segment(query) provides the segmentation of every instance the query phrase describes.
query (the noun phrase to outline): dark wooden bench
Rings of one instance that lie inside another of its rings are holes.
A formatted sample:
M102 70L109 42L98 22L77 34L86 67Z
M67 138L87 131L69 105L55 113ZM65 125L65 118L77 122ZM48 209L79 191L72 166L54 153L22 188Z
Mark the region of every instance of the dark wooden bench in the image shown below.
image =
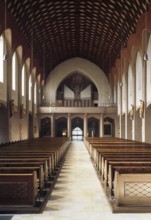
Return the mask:
M33 170L32 172L22 173L14 173L16 172L8 173L10 172L4 173L0 173L0 205L14 206L32 206L34 205L37 198L37 187L38 189L37 182L37 178L36 171Z
M16 155L8 156L4 155L6 156L0 156L0 163L4 163L15 162L21 163L22 162L24 164L33 162L37 162L43 164L44 164L44 180L47 181L48 181L49 177L49 173L52 171L49 171L49 158L45 156L46 157L39 157L37 156L33 157L25 155L26 156L18 156L20 157L16 156L18 157L14 156Z
M15 142L11 144L0 147L0 177L1 175L0 182L1 189L5 191L0 198L0 213L8 212L23 212L29 210L33 213L41 210L42 206L45 205L49 194L51 192L54 185L60 169L60 165L63 158L70 145L70 141L67 139L45 138L47 139L36 138L38 139L27 140L20 142ZM17 193L23 187L24 183L27 185L28 190L27 192L26 186L23 191L24 196L25 190L29 198L28 202L26 198L21 196L19 197ZM13 194L13 198L7 194L5 188L9 189L8 188L9 185ZM30 182L33 174L35 176L33 184ZM27 182L22 180L20 179L26 179L27 175ZM9 179L9 175L11 180L8 184ZM17 190L18 184L20 184L18 189ZM29 209L28 206L33 206ZM10 199L9 203L6 201Z
M23 168L29 167L29 168L33 167L36 168L37 166L37 174L39 189L42 190L44 189L44 184L47 180L48 182L48 168L47 170L43 170L45 169L44 163L38 162L40 161L34 161L36 162L32 161L31 162L29 161L24 162L22 161L8 161L8 159L6 163L6 161L0 161L0 169L1 171L1 167L5 167L9 169L10 168L18 167L20 170L23 166ZM45 177L47 173L47 178L45 178ZM39 166L39 170L38 168Z

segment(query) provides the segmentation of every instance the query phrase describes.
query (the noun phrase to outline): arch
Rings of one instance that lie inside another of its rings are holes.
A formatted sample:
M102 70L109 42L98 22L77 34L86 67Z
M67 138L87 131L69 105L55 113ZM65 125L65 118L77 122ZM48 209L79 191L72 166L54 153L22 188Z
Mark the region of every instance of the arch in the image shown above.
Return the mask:
M48 117L44 117L46 118L41 119L41 137L48 136L52 135L51 134L51 119Z
M4 32L4 37L6 42L6 46L5 51L4 50L5 55L10 55L11 57L12 49L12 30L8 28L9 29L5 29Z
M110 98L111 96L111 88L108 80L105 74L98 66L91 62L87 60L82 58L76 57L63 62L64 63L59 64L49 75L46 82L44 92L44 103L48 105L51 103L55 103L56 101L56 95L57 89L60 84L65 78L71 74L76 71L84 75L92 81L95 85L98 91L99 96L98 105L100 105L106 103L110 103L112 102ZM51 88L51 92L50 94L50 90Z
M95 136L93 137L99 137L99 120L93 117L92 117L88 119L88 136L93 136L91 137Z
M67 119L65 117L61 117L55 120L55 124L56 132L55 130L56 137L60 137L65 136L66 138L67 134Z
M114 137L115 135L115 123L114 119L113 119L110 117L105 117L104 120L104 134L102 135L106 136L110 136Z
M16 52L18 60L18 62L21 66L22 62L23 52L23 47L21 45L16 48Z

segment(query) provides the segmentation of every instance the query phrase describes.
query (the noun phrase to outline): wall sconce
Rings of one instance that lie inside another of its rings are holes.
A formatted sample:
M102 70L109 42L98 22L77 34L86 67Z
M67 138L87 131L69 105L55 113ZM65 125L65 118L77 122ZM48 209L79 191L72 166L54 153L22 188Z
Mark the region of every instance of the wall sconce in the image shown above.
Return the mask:
M121 88L123 85L123 83L121 82L119 84Z
M148 54L146 53L144 53L144 61L148 61Z
M6 54L4 54L3 59L3 61L7 61L8 59L8 55Z

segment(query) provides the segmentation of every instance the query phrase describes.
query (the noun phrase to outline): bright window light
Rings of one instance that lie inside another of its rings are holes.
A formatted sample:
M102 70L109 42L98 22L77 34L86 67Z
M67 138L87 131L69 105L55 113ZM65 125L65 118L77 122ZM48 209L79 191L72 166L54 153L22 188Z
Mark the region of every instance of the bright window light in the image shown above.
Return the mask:
M22 71L22 96L26 95L25 94L25 66L23 66Z
M29 101L31 101L31 96L32 96L31 92L32 88L32 83L31 76L30 74L29 81Z
M4 73L3 60L3 47L4 45L3 38L1 35L0 40L0 82L3 83L4 81Z
M14 52L12 63L12 88L15 92L16 88L16 55Z

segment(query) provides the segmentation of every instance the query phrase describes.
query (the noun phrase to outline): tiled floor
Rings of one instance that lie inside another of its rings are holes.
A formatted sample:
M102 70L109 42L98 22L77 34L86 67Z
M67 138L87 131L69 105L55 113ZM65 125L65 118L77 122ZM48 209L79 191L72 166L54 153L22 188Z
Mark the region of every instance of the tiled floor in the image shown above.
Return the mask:
M62 171L60 174L54 190L46 206L45 210L42 214L16 215L12 216L12 220L151 220L151 214L112 214L111 210L100 183L94 168L91 162L90 157L83 143L84 142L73 142L69 151L66 158ZM2 219L0 215L0 220Z

